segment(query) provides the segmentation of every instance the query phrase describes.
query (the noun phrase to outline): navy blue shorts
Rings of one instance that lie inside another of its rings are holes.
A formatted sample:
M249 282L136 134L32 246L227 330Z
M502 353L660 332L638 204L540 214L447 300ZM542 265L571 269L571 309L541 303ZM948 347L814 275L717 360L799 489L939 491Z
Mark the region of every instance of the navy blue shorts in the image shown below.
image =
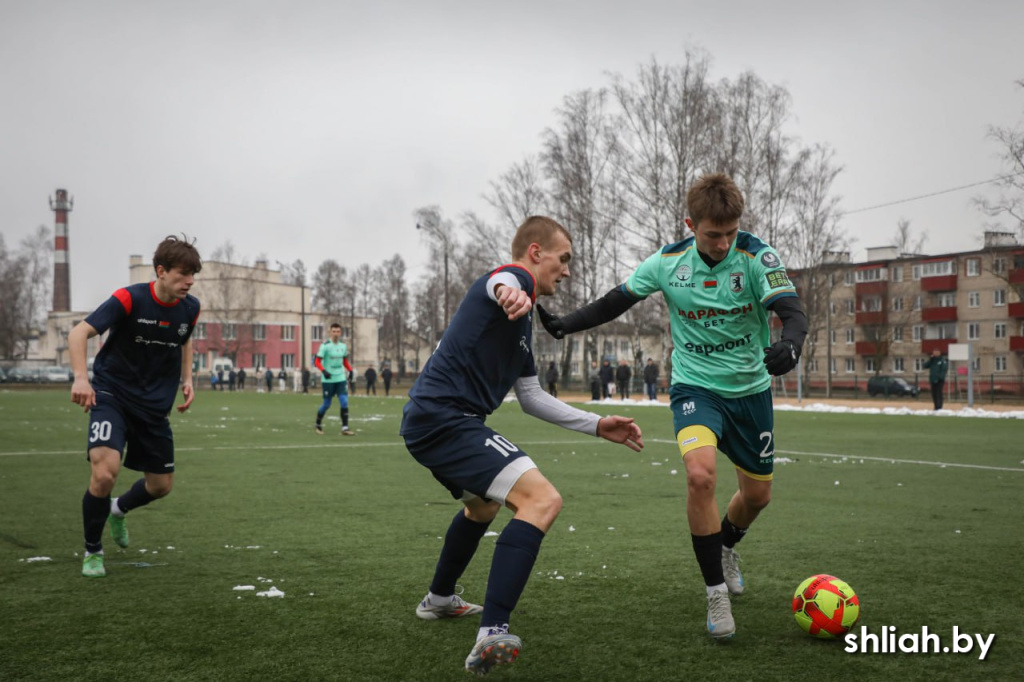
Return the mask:
M172 430L168 418L147 417L126 409L113 395L99 390L96 394L96 405L91 408L88 433L87 460L89 450L95 447L109 447L122 454L124 467L137 471L163 474L174 472L174 451Z
M408 450L419 463L430 470L435 478L446 487L455 499L465 500L475 496L504 504L507 495L524 472L537 467L531 458L521 449L503 436L487 426L480 417L447 410L426 410L418 408L411 400L405 407L402 428L402 433Z

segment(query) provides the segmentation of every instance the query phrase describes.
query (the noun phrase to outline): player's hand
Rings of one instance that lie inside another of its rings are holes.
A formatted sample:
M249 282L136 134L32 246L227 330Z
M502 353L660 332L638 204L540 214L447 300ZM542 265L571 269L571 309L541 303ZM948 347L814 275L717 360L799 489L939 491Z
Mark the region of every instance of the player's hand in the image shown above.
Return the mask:
M194 392L192 384L189 380L182 383L182 391L185 398L185 402L177 407L178 413L184 413L191 405L194 399Z
M539 302L536 306L537 313L542 324L546 331L554 338L560 340L564 338L566 334L560 318L548 312Z
M624 444L631 449L638 452L642 450L644 446L641 429L634 423L635 419L612 415L603 418L598 422L597 431L598 436L612 442Z
M347 375L347 380L350 385L354 385L354 372L350 371L349 371Z
M324 379L330 379L332 378L332 374L326 370L322 370L322 375Z
M87 378L76 378L71 389L71 402L83 407L85 412L88 413L92 407L96 405L96 394Z
M800 354L799 350L793 342L787 339L781 339L773 344L768 348L764 349L765 354L764 363L768 372L774 376L780 376L784 375L796 367Z
M507 315L509 321L514 321L529 313L533 306L533 303L528 293L523 290L508 286L500 286L497 291L497 301Z

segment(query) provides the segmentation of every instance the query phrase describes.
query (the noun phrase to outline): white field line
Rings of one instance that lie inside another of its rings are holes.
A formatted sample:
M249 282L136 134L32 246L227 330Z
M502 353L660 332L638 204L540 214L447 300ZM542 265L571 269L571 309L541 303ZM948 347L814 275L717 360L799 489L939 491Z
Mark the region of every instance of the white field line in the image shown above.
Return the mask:
M1002 467L962 463L902 459L898 458L815 452L809 452L786 450L775 450L779 454L822 457L838 459L858 459L882 462L956 468L1013 472L1024 473L1024 468ZM343 444L337 443L325 443L314 445L268 445L246 446L216 446L201 448L176 448L176 452L207 452L211 451L226 452L235 452L267 451L293 449L350 449L384 447L394 447L398 442L350 443ZM595 439L582 440L536 441L516 441L520 446L573 445L581 446L600 444ZM85 454L82 450L65 451L36 451L0 452L0 456L65 455ZM659 439L648 439L647 443L675 445L675 440Z

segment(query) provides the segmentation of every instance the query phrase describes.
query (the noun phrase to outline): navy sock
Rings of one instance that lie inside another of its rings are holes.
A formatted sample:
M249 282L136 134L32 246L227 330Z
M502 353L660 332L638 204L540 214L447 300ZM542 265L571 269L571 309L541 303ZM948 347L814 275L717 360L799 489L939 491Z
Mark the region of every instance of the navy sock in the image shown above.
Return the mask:
M691 535L693 547L705 584L710 587L724 583L724 575L722 565L722 533L718 532L704 536Z
M348 408L341 408L341 417L343 429L347 429L348 427L349 416L349 412Z
M102 551L102 535L105 524L110 511L110 499L109 495L103 498L95 497L87 489L82 501L82 508L85 544L86 551L93 553Z
M125 514L133 509L144 506L157 499L148 492L145 487L145 479L141 478L134 483L128 492L118 497L117 502L118 509Z
M430 592L438 596L448 596L454 594L456 582L460 578L476 552L480 541L489 526L489 523L480 523L470 520L461 509L453 519L446 534L444 543L430 587Z
M723 517L722 524L722 545L727 548L732 548L743 539L749 528L740 528L731 522L727 514Z
M520 597L530 576L545 534L533 524L512 518L497 540L489 576L483 612L481 616L480 627L485 628L506 624Z
M322 424L322 421L324 416L324 412L317 411L316 423L318 426Z

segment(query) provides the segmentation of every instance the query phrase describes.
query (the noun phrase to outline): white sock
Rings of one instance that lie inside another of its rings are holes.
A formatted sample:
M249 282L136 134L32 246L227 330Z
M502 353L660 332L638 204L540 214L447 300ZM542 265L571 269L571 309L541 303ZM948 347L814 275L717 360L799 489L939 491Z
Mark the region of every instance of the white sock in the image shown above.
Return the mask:
M446 597L436 595L432 592L428 592L427 599L428 604L432 606L446 606L451 604L454 595L450 595Z
M92 555L95 554L103 555L103 551L101 550L98 552L93 552L85 551L84 556L87 557Z
M113 498L111 501L111 508L110 513L115 516L119 518L124 518L125 514L118 506L118 498Z
M491 628L489 627L482 627L479 628L477 637L476 641L478 642L489 635Z
M713 591L718 591L727 592L728 589L726 584L724 582L720 584L712 586L706 586L707 596L710 597Z

